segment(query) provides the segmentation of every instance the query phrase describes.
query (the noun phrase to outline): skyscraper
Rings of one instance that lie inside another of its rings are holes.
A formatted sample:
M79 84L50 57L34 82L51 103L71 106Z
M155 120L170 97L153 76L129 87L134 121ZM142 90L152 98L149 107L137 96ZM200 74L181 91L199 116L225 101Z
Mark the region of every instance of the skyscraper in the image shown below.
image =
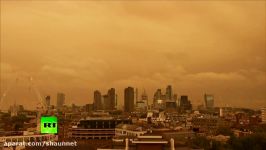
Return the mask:
M136 88L135 91L135 97L136 95L135 100L137 103L138 99L138 88Z
M176 101L178 100L177 94L174 94L173 96L173 100Z
M46 107L49 107L50 106L50 102L51 98L49 95L45 97L45 103Z
M57 107L58 109L62 108L65 103L65 94L63 93L57 93Z
M167 95L163 95L161 89L157 89L157 90L154 95L153 106L154 109L163 109L164 107L166 96Z
M107 109L112 110L114 110L115 109L116 99L115 89L113 88L112 88L108 90L108 104Z
M214 96L212 95L204 94L205 106L207 109L213 108L214 106Z
M161 89L157 89L157 90L154 95L154 102L156 100L160 100L162 96L162 94Z
M192 110L192 105L190 101L189 100L187 95L182 95L180 98L180 106L181 112L188 110Z
M146 105L148 105L148 95L147 95L145 90L144 90L141 96L141 100L144 101L145 101Z
M102 110L100 109L107 110L114 110L116 107L116 100L117 96L115 92L115 90L116 89L112 88L108 90L107 94L102 96L100 92L101 91L96 90L94 93L94 109L97 110Z
M166 100L172 100L172 86L170 85L168 85L166 89Z
M134 111L134 88L130 87L129 87L125 89L124 92L124 102L125 112L130 112Z
M109 108L110 103L108 93L107 95L103 95L102 98L102 109L104 110L108 110Z
M261 108L261 113L262 123L266 124L266 107L262 107L264 108Z
M148 97L145 91L145 89L141 95L141 99L139 101L136 97L136 109L139 111L145 111L147 109L148 103ZM136 91L137 93L137 90Z
M103 106L102 102L102 99L101 92L97 90L95 91L94 92L94 110L99 110L103 109L102 104Z

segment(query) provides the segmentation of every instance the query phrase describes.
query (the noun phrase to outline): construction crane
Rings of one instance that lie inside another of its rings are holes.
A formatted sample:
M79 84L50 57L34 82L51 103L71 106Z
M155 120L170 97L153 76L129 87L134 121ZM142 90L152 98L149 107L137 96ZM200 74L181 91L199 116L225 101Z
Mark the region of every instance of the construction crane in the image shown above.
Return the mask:
M32 91L33 91L37 98L37 102L38 102L37 106L37 110L42 111L43 113L47 111L47 107L46 103L43 98L40 92L37 87L34 83L34 80L32 76L28 76L26 77L26 81L29 82L29 92ZM11 82L11 85L5 90L1 96L0 103L0 109L2 105L7 96L12 89L17 86L17 85L19 81L20 80L25 79L23 76L19 76L19 78L18 76L12 84Z
M31 77L29 78L30 84L30 88L32 88L37 97L38 101L38 104L37 109L39 109L43 111L44 112L48 111L47 110L47 106L48 107L46 103L43 98L43 97L38 89L34 84L33 79L33 77Z
M0 109L2 105L4 100L5 99L7 95L14 86L17 85L17 84L19 80L20 79L16 78L14 83L10 83L12 84L5 90L1 96L0 103Z
M1 96L0 103L0 109L2 105L9 92L17 85L20 79L26 79L25 81L29 83L29 92L33 91L37 98L37 112L36 123L37 125L36 130L39 135L40 131L40 119L43 114L47 114L48 109L47 105L42 96L36 85L34 84L34 80L32 76L21 76L16 78L14 83L13 83L5 90Z

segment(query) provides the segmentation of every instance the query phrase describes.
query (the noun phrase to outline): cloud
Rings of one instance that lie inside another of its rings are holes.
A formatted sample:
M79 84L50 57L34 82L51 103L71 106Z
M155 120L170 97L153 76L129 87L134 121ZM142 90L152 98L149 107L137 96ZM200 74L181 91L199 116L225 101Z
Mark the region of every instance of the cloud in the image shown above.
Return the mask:
M62 75L69 76L73 76L73 77L77 76L77 72L73 69L68 68L56 67L48 66L46 65L42 67L42 71L46 72L46 71L54 73L58 73Z
M13 80L16 75L16 70L13 66L8 63L1 62L0 65L0 70L1 76L0 74L1 79L1 83L2 82L6 80L10 80L11 78L11 81L13 77Z
M266 61L265 44L265 2L260 1L252 2L205 2L183 2L179 1L155 2L137 2L129 1L116 3L112 2L81 1L39 2L17 2L3 1L1 7L1 25L3 29L1 33L1 85L18 76L33 76L37 85L45 89L47 94L55 95L59 91L65 91L69 97L69 101L80 99L79 103L91 102L93 89L105 90L111 87L115 87L119 93L119 101L123 101L123 88L129 86L144 87L151 96L156 88L164 88L168 84L172 84L178 94L189 94L192 100L201 100L203 92L207 91L226 98L227 103L234 101L241 105L244 99L248 105L248 99L257 99L261 101L266 98L265 91L265 65Z
M246 80L246 77L238 73L234 72L224 73L208 72L203 72L199 73L193 74L186 76L190 79L195 80L203 80L207 81L210 80L208 81L214 80L231 81L242 81Z
M1 62L0 65L1 71L3 74L6 73L11 73L13 71L13 67L9 64Z

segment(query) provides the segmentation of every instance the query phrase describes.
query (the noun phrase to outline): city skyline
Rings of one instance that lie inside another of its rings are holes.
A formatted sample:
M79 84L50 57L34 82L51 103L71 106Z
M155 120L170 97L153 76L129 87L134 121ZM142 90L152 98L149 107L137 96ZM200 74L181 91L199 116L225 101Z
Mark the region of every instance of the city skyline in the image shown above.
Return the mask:
M136 87L124 87L122 97L118 97L117 90L114 88L110 88L105 92L108 94L101 94L103 91L95 89L93 92L93 97L87 101L83 103L76 103L70 100L64 92L58 92L54 95L41 95L40 91L36 88L32 87L28 87L29 93L31 93L34 101L23 104L20 100L10 101L5 100L6 96L2 97L0 105L3 110L8 110L9 106L17 105L17 106L21 105L30 110L34 109L41 106L41 103L45 104L52 105L57 108L63 106L69 106L73 105L78 106L84 106L88 104L94 105L94 109L99 110L122 110L127 109L126 103L130 103L133 99L133 106L131 103L131 107L137 107L137 101L143 101L142 96L137 94L138 88ZM261 107L257 107L233 105L229 103L225 103L221 102L220 97L216 96L211 93L203 93L201 99L197 100L199 101L192 100L190 95L182 93L178 94L175 93L175 90L172 89L172 85L168 85L164 88L157 88L151 96L147 95L145 89L143 89L142 93L146 94L148 98L148 103L147 107L153 106L154 107L156 106L157 100L166 102L170 100L176 102L176 105L181 107L181 102L184 97L192 104L193 109L203 108L208 108L206 101L206 96L211 98L212 102L211 107L215 107L217 108L221 107L244 108L257 109L261 109ZM126 95L126 91L130 88L132 89L131 94L132 97L130 101ZM169 87L171 87L171 92L173 93L172 97L168 97ZM111 98L111 95L115 95L115 99ZM36 105L30 108L31 103ZM111 90L113 94L110 95ZM158 91L161 93L158 95ZM110 104L114 102L116 104Z
M80 104L93 103L93 91L98 90L106 94L110 88L115 88L120 104L124 102L123 95L125 88L129 86L138 88L140 94L145 89L151 103L154 92L159 88L165 90L167 85L172 85L173 92L179 95L187 95L193 104L204 104L203 94L209 93L215 96L215 105L223 105L258 108L266 105L266 66L266 43L265 14L266 6L264 1L227 2L217 1L213 2L153 1L138 2L104 1L100 2L90 1L55 1L40 1L36 2L28 1L1 1L1 97L8 91L5 97L5 108L15 102L35 108L36 96L36 87L42 96L51 95L51 103L55 104L57 92L61 92L66 95L65 102L69 104L73 103Z

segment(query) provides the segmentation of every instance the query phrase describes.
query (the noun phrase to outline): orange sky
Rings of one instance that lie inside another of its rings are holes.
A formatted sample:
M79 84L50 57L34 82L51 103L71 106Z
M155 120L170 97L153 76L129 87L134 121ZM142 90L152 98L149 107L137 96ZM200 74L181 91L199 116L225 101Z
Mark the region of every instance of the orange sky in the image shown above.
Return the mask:
M266 104L266 20L266 1L187 1L143 1L139 2L127 1L58 1L13 1L1 0L1 95L9 90L1 107L6 107L15 102L33 107L36 101L36 97L30 87L34 84L39 90L42 95L50 94L54 104L57 91L66 93L66 104L76 103L81 104L92 102L92 94L95 89L99 89L105 94L108 88L115 87L118 93L118 99L123 106L123 89L128 86L138 87L140 92L145 88L151 100L156 88L164 88L171 83L177 95L188 94L193 104L197 105L203 102L203 92L214 94L216 104L226 106L260 107ZM29 82L30 76L34 79Z

